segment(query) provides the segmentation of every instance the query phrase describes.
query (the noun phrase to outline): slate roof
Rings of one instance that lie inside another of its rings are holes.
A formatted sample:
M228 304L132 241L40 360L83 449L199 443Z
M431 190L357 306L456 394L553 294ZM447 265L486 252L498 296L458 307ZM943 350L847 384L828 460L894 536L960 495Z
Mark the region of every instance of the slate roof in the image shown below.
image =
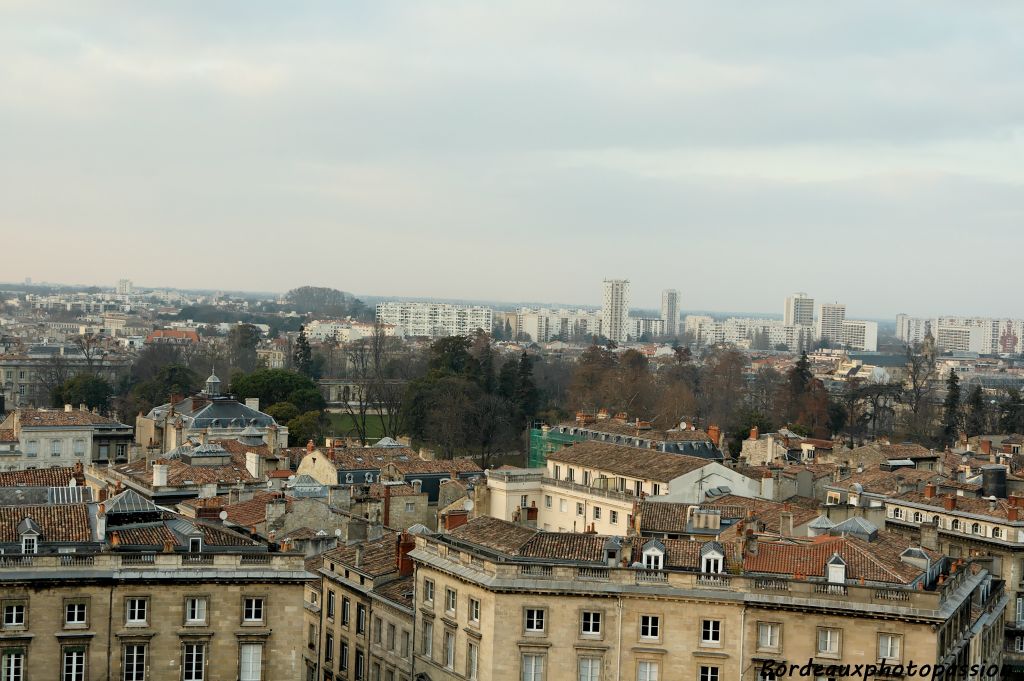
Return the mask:
M131 489L127 489L104 502L106 515L128 514L152 512L159 512L160 510L154 503L143 497Z
M616 475L667 482L711 463L706 459L594 441L580 441L546 456L549 461L599 470Z
M17 542L21 539L16 529L23 520L30 518L42 529L42 542L88 542L91 538L88 510L86 504L42 506L0 506L0 542Z
M264 429L277 423L272 417L230 397L225 396L203 397L198 396L185 398L173 405L175 416L181 418L186 427L197 429L211 427L230 428L243 428L250 424ZM162 420L169 412L172 405L168 403L153 408L146 416L151 419Z

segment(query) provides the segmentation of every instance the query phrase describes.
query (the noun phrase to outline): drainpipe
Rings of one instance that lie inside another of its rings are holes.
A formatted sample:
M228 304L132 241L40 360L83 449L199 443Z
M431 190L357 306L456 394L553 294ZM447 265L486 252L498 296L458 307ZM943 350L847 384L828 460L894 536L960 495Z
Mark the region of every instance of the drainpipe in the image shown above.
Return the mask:
M743 681L743 676L744 666L746 663L744 653L746 635L745 624L746 606L744 602L744 606L741 612L741 625L740 629L741 633L740 644L739 673L739 681Z
M621 681L621 676L622 666L621 661L622 639L622 627L623 629L622 614L622 596L617 596L617 619L618 629L616 651L616 681Z

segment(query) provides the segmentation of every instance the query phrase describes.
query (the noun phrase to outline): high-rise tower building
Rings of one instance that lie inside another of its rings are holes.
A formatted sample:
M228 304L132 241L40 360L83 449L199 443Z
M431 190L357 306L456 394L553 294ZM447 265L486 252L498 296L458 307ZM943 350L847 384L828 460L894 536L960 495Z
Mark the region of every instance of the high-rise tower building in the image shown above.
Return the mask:
M831 304L821 304L818 321L817 335L820 340L828 341L833 344L841 343L843 339L843 325L846 309L844 304L835 303Z
M119 279L116 289L117 294L122 295L131 295L133 292L133 284L131 280L127 279Z
M807 296L807 293L796 293L786 299L784 313L784 325L803 325L809 327L813 326L814 320L814 299Z
M679 327L679 300L680 292L675 289L667 289L662 291L661 304L661 318L665 323L665 335L670 336L674 336L678 335Z
M630 300L629 295L630 281L623 279L605 279L603 285L602 332L604 336L618 343L622 343L628 340L629 331L627 322Z

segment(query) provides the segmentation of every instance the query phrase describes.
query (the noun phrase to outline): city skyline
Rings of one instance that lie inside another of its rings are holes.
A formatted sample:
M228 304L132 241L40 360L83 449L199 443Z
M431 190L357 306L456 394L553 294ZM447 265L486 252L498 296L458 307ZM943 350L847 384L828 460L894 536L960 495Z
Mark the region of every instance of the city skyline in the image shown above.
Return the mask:
M65 11L41 4L15 4L0 11L0 56L12 67L0 75L5 154L0 166L8 191L0 216L11 253L38 254L37 236L47 234L47 257L20 257L6 263L10 278L94 280L98 261L123 263L123 277L181 287L197 284L188 263L208 259L202 287L285 290L304 282L385 296L575 301L597 305L592 282L608 275L632 280L634 299L656 308L660 290L685 276L687 304L710 310L776 310L781 296L812 288L817 300L841 300L864 316L891 318L900 312L1020 315L1013 292L975 277L944 276L963 247L983 256L989 272L1012 270L1023 208L1020 117L1024 99L1015 84L1020 51L1012 30L1024 16L1019 3L935 7L925 25L916 10L884 4L748 8L741 21L726 8L692 4L651 7L527 3L490 7L458 2L441 6L291 8L247 6L244 12L211 12L189 5L128 7L112 22L107 11L84 6ZM139 245L164 243L159 234L189 244L219 243L186 259L139 256ZM522 263L526 244L560 256L558 281L529 275ZM263 248L268 236L281 239L283 248ZM649 277L649 272L672 270L683 276ZM806 274L826 270L818 286Z

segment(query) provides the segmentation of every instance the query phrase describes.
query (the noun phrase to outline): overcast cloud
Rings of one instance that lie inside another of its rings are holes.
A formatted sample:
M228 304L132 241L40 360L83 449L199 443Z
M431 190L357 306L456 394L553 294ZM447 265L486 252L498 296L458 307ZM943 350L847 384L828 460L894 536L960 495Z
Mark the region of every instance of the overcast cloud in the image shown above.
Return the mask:
M599 303L601 278L630 277L636 306L656 307L661 288L680 288L685 308L777 311L792 290L847 303L849 317L942 312L1024 316L1020 293L1024 219L1024 2L550 2L275 2L8 2L0 8L0 225L4 253L1 279L113 284L121 275L147 285L282 291L307 282L375 295Z

